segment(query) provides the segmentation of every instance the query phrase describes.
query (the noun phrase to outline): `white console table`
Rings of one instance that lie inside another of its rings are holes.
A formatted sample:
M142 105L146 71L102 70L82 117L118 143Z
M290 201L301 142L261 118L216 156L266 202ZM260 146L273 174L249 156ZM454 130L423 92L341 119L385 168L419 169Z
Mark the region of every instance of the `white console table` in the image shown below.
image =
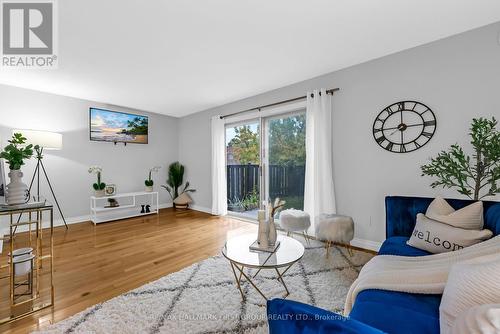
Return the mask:
M95 224L109 221L159 213L159 201L158 192L146 192L137 192L125 193L99 197L91 196L90 201L91 221ZM109 207L108 199L115 199L119 204L119 206L113 207ZM150 205L150 212L145 213L141 213L142 206Z

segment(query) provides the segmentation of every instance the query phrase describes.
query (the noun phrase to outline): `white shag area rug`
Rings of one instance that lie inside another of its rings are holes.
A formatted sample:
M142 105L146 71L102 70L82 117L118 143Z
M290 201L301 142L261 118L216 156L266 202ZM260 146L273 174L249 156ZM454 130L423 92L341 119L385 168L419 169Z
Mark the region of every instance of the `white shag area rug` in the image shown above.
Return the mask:
M221 255L208 259L97 305L42 330L37 333L216 333L268 333L265 301L249 283L243 281L242 285L247 297L243 302L228 261ZM321 242L311 241L311 245L307 247L303 258L292 267L283 277L290 291L289 299L311 304L322 308L341 313L349 287L358 275L360 269L373 255L355 250L352 258L343 247L331 247L329 258L325 258L325 250ZM267 297L280 298L284 292L283 286L278 282L274 271L265 270L260 272L254 281ZM304 239L296 238L305 244Z

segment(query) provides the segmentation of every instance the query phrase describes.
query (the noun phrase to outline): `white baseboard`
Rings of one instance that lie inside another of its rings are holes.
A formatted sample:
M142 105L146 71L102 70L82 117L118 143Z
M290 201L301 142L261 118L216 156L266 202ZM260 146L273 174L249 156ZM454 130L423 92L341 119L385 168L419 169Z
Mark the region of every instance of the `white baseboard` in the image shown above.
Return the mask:
M90 213L89 215L85 215L72 217L66 217L66 222L68 225L73 224L79 223L86 222L91 220ZM63 226L64 226L64 222L61 217L56 219L54 219L54 227ZM159 204L159 209L169 208L173 206L171 202L169 203L163 203ZM18 229L19 232L23 232L28 231L28 227L26 226L20 226ZM54 209L54 215L60 216L59 215L57 211L57 208ZM8 233L7 229L4 233Z
M202 206L194 205L190 205L190 208L193 210L202 212L210 214L212 214L211 210L212 209L208 208Z
M382 243L374 241L357 238L355 238L349 243L353 246L378 252Z
M173 206L172 202L168 203L159 204L159 209L169 208L173 207Z

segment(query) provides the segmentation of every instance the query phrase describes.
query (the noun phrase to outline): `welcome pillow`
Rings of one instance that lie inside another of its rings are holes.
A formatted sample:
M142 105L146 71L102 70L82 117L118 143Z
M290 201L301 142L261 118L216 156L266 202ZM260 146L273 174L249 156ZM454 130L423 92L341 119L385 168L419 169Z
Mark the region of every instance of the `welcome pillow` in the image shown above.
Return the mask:
M463 318L468 310L475 306L486 304L494 304L500 302L500 255L494 254L473 259L476 263L470 263L470 261L453 265L449 273L447 282L444 290L439 309L440 313L440 326L442 334L450 333L452 328L457 320ZM476 333L474 330L469 333Z
M483 204L480 200L458 210L453 209L443 197L436 197L431 203L428 208L425 215L429 218L455 227L474 230L481 230L484 224L483 213Z
M440 253L454 251L464 248L491 238L493 234L492 232L486 229L477 231L473 230L468 230L451 226L431 219L422 214L422 213L417 214L416 224L411 236L407 243L408 245L433 253Z

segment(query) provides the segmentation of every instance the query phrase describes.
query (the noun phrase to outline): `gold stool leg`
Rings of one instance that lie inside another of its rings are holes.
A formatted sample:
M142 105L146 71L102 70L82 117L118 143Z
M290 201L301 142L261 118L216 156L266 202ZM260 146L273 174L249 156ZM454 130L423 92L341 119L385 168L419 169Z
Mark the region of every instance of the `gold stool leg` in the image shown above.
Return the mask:
M330 257L329 256L329 250L331 245L331 241L327 241L326 246L326 258Z
M346 246L348 252L351 258L353 255L354 255L352 247L350 243L349 242Z
M308 236L305 232L304 230L302 233L307 245L310 246L310 240Z

